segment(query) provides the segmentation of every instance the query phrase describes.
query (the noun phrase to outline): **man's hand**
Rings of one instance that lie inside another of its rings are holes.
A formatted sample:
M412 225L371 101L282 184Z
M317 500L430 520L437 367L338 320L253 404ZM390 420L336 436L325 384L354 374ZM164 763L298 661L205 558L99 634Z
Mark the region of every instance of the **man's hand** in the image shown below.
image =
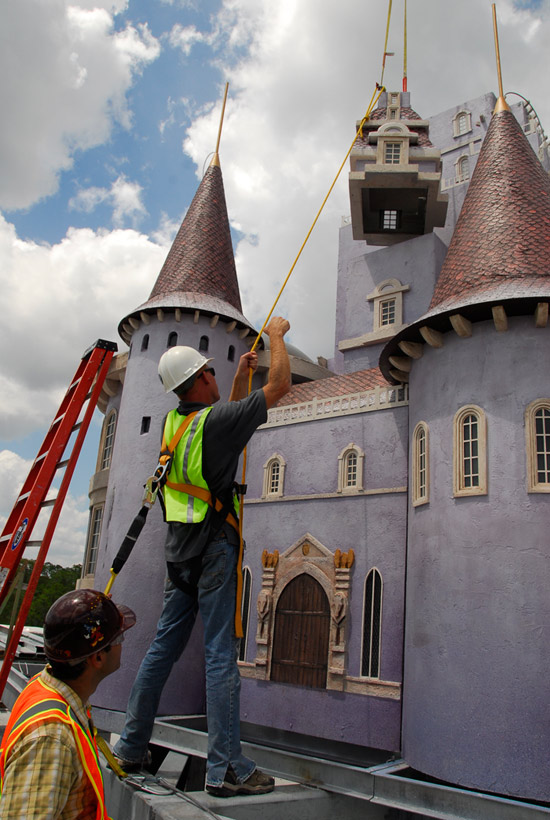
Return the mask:
M249 369L255 372L258 366L258 356L255 351L243 354L240 358L237 370L236 377L244 377L248 378L249 372L248 374Z
M290 323L285 318L277 316L273 316L265 329L265 333L270 336L278 336L283 337L287 333L290 328Z

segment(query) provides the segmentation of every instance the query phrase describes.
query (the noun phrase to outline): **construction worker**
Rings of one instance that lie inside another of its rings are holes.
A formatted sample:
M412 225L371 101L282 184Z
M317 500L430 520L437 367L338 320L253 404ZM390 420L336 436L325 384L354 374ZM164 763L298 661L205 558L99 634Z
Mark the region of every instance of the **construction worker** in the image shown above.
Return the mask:
M267 420L267 409L274 405L290 388L290 363L283 338L290 326L286 319L273 317L265 330L270 339L271 361L267 385L247 396L249 371L257 368L257 354L247 352L240 359L228 403L221 403L212 362L190 347L173 347L162 355L158 370L166 392L175 391L180 406L169 413L165 421L164 440L168 445L183 422L189 424L177 445L164 493L168 530L165 548L168 576L162 612L155 637L141 665L130 694L123 733L114 750L124 770L136 771L148 762L148 746L162 690L174 664L186 646L199 609L204 626L208 736L206 791L219 797L272 792L275 780L257 769L253 761L243 755L240 742L240 678L237 665L238 643L234 631L236 581L239 541L233 485L240 454L257 427ZM184 490L183 484L194 485L221 502L223 510L216 512L204 499Z
M73 820L108 820L105 807L102 777L98 760L97 746L88 701L100 682L119 668L124 632L135 624L135 615L129 608L115 605L104 593L88 589L81 589L64 594L49 608L44 625L44 648L49 664L40 674L31 679L15 702L4 735L0 752L0 775L1 779L0 816L3 820L52 820L66 818Z

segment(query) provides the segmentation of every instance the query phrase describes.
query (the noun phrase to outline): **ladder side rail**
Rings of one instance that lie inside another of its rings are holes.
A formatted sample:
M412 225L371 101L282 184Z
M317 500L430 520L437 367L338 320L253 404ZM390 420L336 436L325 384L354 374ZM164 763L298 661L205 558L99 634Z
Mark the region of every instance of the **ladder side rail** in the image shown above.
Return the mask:
M57 465L62 457L98 370L101 363L112 359L113 351L106 351L97 347L92 353L88 360L82 362L82 375L65 414L59 425L48 453L42 461L34 478L33 486L27 498L17 502L4 528L0 541L6 535L12 536L6 545L0 561L0 567L10 569L20 560L26 543L30 536L44 500L53 480ZM16 546L12 546L18 524L27 519L25 533ZM4 598L0 593L0 604Z
M35 562L23 601L9 643L6 648L0 674L0 697L4 690L34 595L65 498L85 437L113 356L113 351L107 350L105 354L89 401L59 489L37 558Z

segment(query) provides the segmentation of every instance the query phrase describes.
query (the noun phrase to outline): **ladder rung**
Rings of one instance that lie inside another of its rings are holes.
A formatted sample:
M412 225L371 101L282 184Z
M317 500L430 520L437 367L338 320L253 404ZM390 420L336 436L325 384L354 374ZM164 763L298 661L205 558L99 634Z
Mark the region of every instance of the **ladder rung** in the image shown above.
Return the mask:
M0 542L5 541L9 541L11 538L13 534L14 533L9 533L11 534L4 535L0 537Z
M77 430L82 426L82 422L79 422L73 426L72 429L73 432Z
M40 506L43 507L53 506L55 503L57 499L55 498L51 499L49 499L42 502Z
M56 467L56 470L58 470L62 468L65 468L69 463L69 459L66 459L66 460L59 462Z
M37 463L45 459L49 452L49 450L48 450L43 453L37 456L34 463L36 464Z
M42 545L42 541L38 540L30 540L26 542L26 546L29 547L39 547Z
M64 413L62 414L56 418L54 420L52 423L52 427L60 422L64 418L66 414Z
M22 494L19 496L16 503L18 503L26 499L31 495L30 490L29 492Z
M82 376L81 376L73 382L69 387L67 392L71 391L74 388L78 385L81 380Z

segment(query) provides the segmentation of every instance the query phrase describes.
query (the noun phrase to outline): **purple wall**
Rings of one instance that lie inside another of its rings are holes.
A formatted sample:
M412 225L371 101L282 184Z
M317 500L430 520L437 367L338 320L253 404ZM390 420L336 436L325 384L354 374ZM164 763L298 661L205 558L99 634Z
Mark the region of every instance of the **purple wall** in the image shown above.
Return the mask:
M527 493L524 412L530 401L547 396L550 380L549 329L536 329L532 318L510 319L508 332L498 334L490 321L474 325L472 338L460 339L450 331L441 350L425 347L424 357L413 364L410 387L410 432L421 419L430 426L430 504L410 509L405 638L403 754L410 765L437 778L474 788L544 801L550 800L550 716L547 699L550 659L547 646L550 629L550 589L549 495ZM486 412L488 431L488 495L453 498L452 469L453 416L459 408L473 402Z

